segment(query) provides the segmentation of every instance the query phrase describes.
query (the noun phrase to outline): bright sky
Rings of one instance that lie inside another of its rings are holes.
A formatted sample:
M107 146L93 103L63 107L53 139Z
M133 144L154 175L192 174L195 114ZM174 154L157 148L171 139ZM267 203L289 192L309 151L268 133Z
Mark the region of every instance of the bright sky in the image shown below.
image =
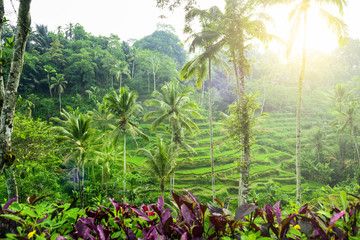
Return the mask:
M32 0L31 8L32 20L33 25L38 24L43 24L48 26L50 30L56 31L57 26L64 26L69 23L78 23L84 26L85 30L93 34L98 35L108 36L113 33L119 36L122 40L126 40L134 38L139 39L155 31L157 23L164 23L173 25L176 29L176 32L182 40L187 39L182 33L184 14L182 10L178 9L170 15L167 11L156 8L156 0L101 0ZM328 52L335 48L338 45L335 39L326 28L326 24L319 24L315 23L310 26L309 35L314 37L308 47ZM357 26L360 21L360 0L348 0L348 6L345 10L344 17L345 22L348 24L350 36L354 38L360 38L360 28ZM289 7L279 6L270 10L270 14L274 17L276 23L276 27L271 29L272 33L276 34L286 40L289 28L288 17ZM200 4L200 8L204 9L214 5L223 6L224 0L197 0ZM14 11L10 0L5 0L5 8L8 15ZM161 19L157 16L164 14L170 16L166 19ZM19 0L12 0L16 9ZM319 22L319 19L315 17L315 22Z

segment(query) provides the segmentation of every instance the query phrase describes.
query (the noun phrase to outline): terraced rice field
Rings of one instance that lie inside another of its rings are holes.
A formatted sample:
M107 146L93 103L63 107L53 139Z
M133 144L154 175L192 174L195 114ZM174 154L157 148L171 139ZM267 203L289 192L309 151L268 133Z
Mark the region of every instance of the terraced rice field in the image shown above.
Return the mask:
M283 192L294 198L295 198L295 186L296 182L295 175L295 114L271 114L268 118L262 125L265 132L256 136L257 143L252 147L252 156L250 170L250 191L257 192L265 191L265 184L276 186ZM210 140L208 128L208 124L206 120L199 120L198 125L201 130L190 138L198 144L192 146L196 152L191 163L183 164L176 173L175 192L183 192L183 189L187 189L195 193L201 200L210 202L212 194L211 185ZM240 157L237 149L233 149L226 139L226 133L219 123L214 125L214 152L216 183L216 197L223 202L229 202L232 207L237 205L238 184L239 176L237 169L237 162ZM133 157L129 157L129 162L139 167L146 159L135 154L136 150L132 150ZM308 187L308 191L314 191L322 186L320 184L303 181L304 188ZM311 126L311 124L304 118L304 126ZM151 124L145 124L141 126L148 129ZM150 141L155 142L154 135Z

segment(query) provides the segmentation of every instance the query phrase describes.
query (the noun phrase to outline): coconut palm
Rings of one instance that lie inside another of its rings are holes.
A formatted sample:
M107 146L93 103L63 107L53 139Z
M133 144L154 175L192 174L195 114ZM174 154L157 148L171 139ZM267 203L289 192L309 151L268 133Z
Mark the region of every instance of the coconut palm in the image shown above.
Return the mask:
M308 11L312 4L316 4L322 6L326 4L330 4L336 6L341 14L343 12L343 8L346 4L346 0L295 0L289 1L273 0L268 3L283 2L296 2L297 4L293 10L289 13L289 18L292 23L288 45L288 56L290 55L292 47L301 26L303 30L302 35L303 36L302 43L302 60L300 73L299 77L298 88L297 107L296 116L296 177L297 182L296 191L296 201L301 204L301 118L302 96L303 83L307 58L306 51L307 42L308 20ZM329 27L337 36L339 43L343 43L347 34L347 27L341 19L331 14L320 7L319 13L327 22Z
M55 88L59 95L59 108L61 113L61 96L64 91L65 87L67 83L67 82L64 78L64 74L56 74L56 77L52 77L51 79L53 83L51 84L50 89L50 90L54 88Z
M56 70L50 65L45 65L44 68L44 70L47 74L47 78L49 89L50 95L52 98L52 94L50 80L50 73L56 73Z
M218 41L221 37L219 19L223 15L218 7L214 6L208 10L202 10L195 8L190 11L186 14L186 20L187 24L185 27L185 32L192 33L191 24L195 17L198 17L202 27L202 32L192 34L188 40L192 39L189 51L194 52L198 49L202 49L203 52L193 59L184 65L180 73L181 79L188 79L196 75L196 84L198 88L204 87L205 78L208 76L209 92L209 120L210 142L211 169L212 181L212 187L213 199L216 199L215 192L214 158L213 155L213 143L212 102L212 89L211 66L213 62L221 66L225 69L229 69L227 65L219 54L222 46ZM225 71L229 72L230 70Z
M53 119L61 125L54 128L57 133L57 139L61 142L69 144L70 148L70 152L67 156L65 160L66 161L71 159L74 160L77 171L77 177L79 185L79 189L81 201L82 208L84 208L84 167L86 158L86 154L89 152L90 139L92 135L91 117L84 115L80 113L79 108L74 111L69 111L64 110L60 113L62 118L63 119L55 118Z
M360 154L357 137L356 135L357 125L358 120L356 115L359 107L356 102L350 102L344 109L342 112L338 112L338 121L336 121L340 123L340 126L338 130L339 133L343 133L343 131L347 128L349 129L351 138L354 143L354 148L355 146L356 154L358 159L358 163L360 166Z
M130 74L129 65L126 61L119 60L115 65L110 71L115 74L116 80L119 80L119 89L123 88L122 87L122 75L126 75L129 78L131 78Z
M332 94L330 97L331 101L335 104L335 109L338 113L342 113L343 109L350 99L351 94L352 94L348 87L347 87L342 84L337 84L334 88ZM345 145L343 141L343 133L338 131L339 137L339 144L340 156L342 161L343 167L345 163ZM341 119L336 119L336 121L332 123L332 127L333 126L341 124L337 121Z
M188 86L183 89L181 89L178 82L172 81L167 83L161 88L161 92L154 91L152 95L153 98L146 101L145 103L155 108L155 110L148 112L144 117L145 121L149 119L156 119L151 123L150 131L155 131L159 126L164 126L168 129L171 134L171 149L176 149L177 147L175 144L175 133L177 130L184 129L192 134L194 129L199 132L199 130L196 124L190 117L200 118L200 115L197 111L198 107L197 107L196 103L190 100L190 95L193 91L191 87ZM174 177L172 181L174 184Z
M121 135L123 136L123 150L124 154L123 158L124 162L124 173L126 173L126 136L130 135L133 140L136 144L136 137L139 136L147 141L149 140L147 135L140 129L135 121L135 117L137 113L142 111L142 106L136 103L137 93L132 91L128 91L123 87L117 92L115 91L111 94L106 95L104 98L105 104L110 113L113 115L115 122L111 125L112 131L114 138L114 144L116 145L120 139ZM124 195L126 191L126 183L124 180Z
M139 149L138 152L144 153L148 159L143 165L143 171L148 174L158 179L163 198L164 198L165 184L166 181L180 164L190 159L183 160L179 163L176 162L176 158L177 158L181 151L179 148L174 150L165 143L163 141L161 138L157 138L157 143L154 149L153 153L147 149Z

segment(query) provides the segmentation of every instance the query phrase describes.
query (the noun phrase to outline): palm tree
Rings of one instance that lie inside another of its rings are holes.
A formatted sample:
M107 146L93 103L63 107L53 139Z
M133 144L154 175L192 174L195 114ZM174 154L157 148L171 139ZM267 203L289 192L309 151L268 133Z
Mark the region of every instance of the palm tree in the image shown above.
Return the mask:
M188 86L183 89L181 89L178 82L172 81L167 83L161 88L161 92L154 91L152 95L153 99L148 99L145 103L152 106L156 109L147 113L144 117L145 121L149 119L156 119L151 123L150 131L154 131L160 126L167 125L167 129L171 132L171 149L173 150L177 148L175 145L175 133L176 131L184 128L190 133L192 134L194 128L197 132L199 130L196 124L190 117L195 117L197 118L201 116L197 111L198 107L192 100L191 102L189 95L194 91ZM174 177L172 181L174 182Z
M142 106L136 103L137 93L132 91L127 91L123 86L118 93L115 91L111 94L105 96L104 99L106 107L113 116L115 118L115 122L112 126L112 133L114 136L114 144L116 145L123 134L123 147L124 157L123 155L124 163L124 173L126 173L126 137L128 133L136 144L136 138L138 135L142 138L147 141L149 140L148 136L140 129L135 121L135 117L137 113L142 111ZM126 191L126 182L124 182L124 195Z
M200 54L192 60L186 63L183 67L180 73L181 79L188 79L197 74L196 84L198 88L204 87L204 83L206 76L208 76L209 82L209 120L211 164L212 186L213 199L216 199L215 192L214 158L213 155L213 138L212 107L212 98L211 65L213 61L227 69L227 65L218 53L220 52L222 45L217 42L221 36L218 21L222 14L218 7L214 6L208 10L202 10L195 8L190 11L186 14L186 18L187 24L184 31L192 34L191 23L195 17L199 17L199 20L202 26L202 31L191 35L189 39L193 39L190 46L190 51L194 53L197 48L203 49L203 53Z
M311 134L309 137L309 146L314 153L316 154L318 163L319 162L321 162L321 156L324 148L326 148L325 143L324 136L325 138L323 130L319 127L316 127L312 129Z
M71 150L67 157L66 157L65 161L71 159L75 160L76 169L80 195L82 208L84 208L84 167L85 163L86 155L89 149L90 137L92 136L91 117L84 115L80 113L79 109L74 110L76 111L68 112L64 110L60 113L63 120L58 118L54 118L55 121L61 125L54 128L57 133L57 139L61 142L66 143L70 145ZM81 172L81 178L79 177Z
M341 84L337 84L334 88L332 93L333 94L329 96L333 103L334 101L336 111L341 114L345 105L349 100L351 95L351 91L348 88ZM343 133L338 131L339 137L339 148L343 167L345 163L345 145L343 141ZM333 126L341 123L336 121L332 123Z
M347 128L349 128L351 138L354 143L354 148L355 146L356 154L358 159L358 163L360 166L360 154L356 132L358 119L356 119L357 111L359 107L356 102L350 102L345 108L342 112L337 112L339 113L338 118L339 118L337 122L341 123L340 124L340 128L339 126L338 132L341 133Z
M163 198L164 198L165 184L166 180L171 176L177 167L176 158L179 155L180 149L173 150L164 143L162 139L159 137L153 153L147 149L140 148L137 152L142 152L146 155L148 159L143 165L143 171L148 174L158 179Z
M52 99L52 94L50 80L50 73L56 73L56 70L50 65L45 65L44 68L44 70L47 74L47 78L49 89L50 95Z
M131 78L130 74L129 65L126 61L119 60L115 65L110 71L114 73L117 81L118 79L119 81L119 89L121 89L122 85L122 76L123 74L127 76L129 78Z
M301 204L301 117L302 95L303 84L307 57L306 56L307 37L308 25L308 11L311 6L311 3L322 4L331 4L337 6L341 14L343 12L343 8L346 4L346 0L299 0L285 1L286 2L298 2L295 7L290 13L289 17L292 22L292 27L290 31L290 35L288 45L288 56L289 56L296 36L301 25L303 26L302 52L302 63L299 77L297 102L296 121L296 177L297 181L296 192L296 199L297 203ZM344 42L347 32L347 27L342 20L338 18L321 8L319 13L327 22L330 29L334 31L340 43ZM285 2L280 0L275 0L270 2L268 3Z
M65 87L67 83L67 82L64 78L64 74L56 74L56 77L52 77L51 79L53 83L50 86L50 90L54 88L55 88L59 95L59 107L61 113L61 96L64 91Z

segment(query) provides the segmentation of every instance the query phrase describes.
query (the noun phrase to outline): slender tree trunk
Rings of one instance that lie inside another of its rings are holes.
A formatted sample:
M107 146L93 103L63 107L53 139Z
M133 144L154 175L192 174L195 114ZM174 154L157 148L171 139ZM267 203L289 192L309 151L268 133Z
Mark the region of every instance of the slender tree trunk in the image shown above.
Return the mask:
M213 202L216 197L215 186L215 182L214 165L213 146L213 136L212 117L212 95L211 68L211 59L210 57L208 61L209 65L209 74L208 72L209 80L209 117L210 143L211 162L211 167L212 185L212 192Z
M172 174L171 172L170 179L170 194L174 191L174 187L175 181L174 182L175 174L175 170ZM171 133L171 157L173 156L173 152L174 140L174 123L171 123L172 128ZM174 164L176 163L175 160L176 161L174 158Z
M147 73L148 79L148 91L150 94L150 76L149 72Z
M125 177L124 184L124 198L125 200L126 188L126 134L124 130L124 141L123 145L124 157L123 155L124 161L124 173Z
M204 101L204 95L205 89L205 85L203 84L201 88L201 100L200 105L202 108Z
M233 65L235 74L237 89L237 95L239 100L239 96L241 95L240 92L240 86L238 72L237 63L236 65L237 60L236 55L234 49L232 52L233 61Z
M10 167L5 161L7 155L11 154L11 138L13 130L13 125L15 108L17 96L17 92L20 80L20 78L23 66L25 49L26 43L30 30L30 6L31 0L20 0L18 15L17 31L14 44L13 55L9 72L8 81L6 87L3 104L1 109L0 130L0 175L1 175L5 167ZM0 0L0 12L4 11L3 10L3 0ZM0 25L2 25L1 21Z
M164 199L165 186L163 185L165 185L163 181L162 183L161 181L160 186L162 194L162 198Z
M75 168L74 171L73 175L74 173L73 177L74 191L75 194L76 190L76 176L77 172Z
M244 131L244 138L243 142L244 146L244 152L243 171L243 175L242 184L243 182L242 191L242 199L244 205L248 202L248 188L249 178L250 172L249 174L250 166L250 132L250 117L248 113L248 107L244 98L242 105L242 118L246 120L245 122Z
M302 99L303 83L306 65L306 49L307 27L307 9L304 13L304 36L303 40L302 59L302 65L300 74L299 78L298 93L297 105L296 118L296 202L301 205L301 115Z
M77 176L78 188L78 192L80 199L81 202L81 187L80 172L80 166L78 163L77 170Z
M132 63L132 70L131 75L131 79L133 79L134 73L134 69L136 57L134 55L134 59Z
M18 190L15 175L13 169L13 167L8 167L10 168L5 168L5 172L4 170L5 175L5 179L7 190L8 196L8 200L12 199L13 198L18 197Z
M103 163L102 169L101 182L101 191L103 191L104 176L104 165Z
M156 91L156 73L153 73L153 79L154 85L153 83L154 87L154 91Z
M243 169L244 168L240 167L239 172L239 181L238 198L238 206L240 206L244 204L243 201L243 197L242 199L243 193ZM242 150L241 157L241 163L245 162L244 161L244 150Z
M61 114L61 94L59 90L59 106L60 110L59 108Z
M352 129L352 133L354 140L354 145L355 147L358 160L358 163L360 167L360 154L359 150L358 141L354 131L354 129Z
M119 79L119 84L120 88L118 89L121 89L122 85L122 74L120 74Z
M53 97L52 94L50 80L50 74L48 71L47 75L49 90L51 98Z
M82 164L81 162L82 166L82 179L81 194L82 198L81 196L81 201L82 209L84 209L84 174L85 176L84 171L84 167L85 163L83 158L82 160Z

